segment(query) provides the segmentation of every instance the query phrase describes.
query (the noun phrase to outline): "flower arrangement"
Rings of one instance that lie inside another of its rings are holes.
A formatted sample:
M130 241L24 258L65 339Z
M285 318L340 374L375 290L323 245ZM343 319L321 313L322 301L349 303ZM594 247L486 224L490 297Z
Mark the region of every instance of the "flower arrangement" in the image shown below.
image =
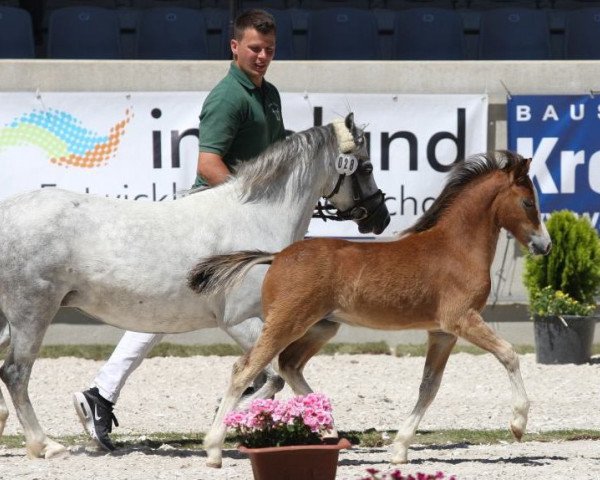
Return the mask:
M369 476L362 477L361 480L456 480L455 476L446 477L443 472L439 471L434 474L427 474L419 472L414 475L410 474L404 476L401 471L397 469L387 472L381 472L374 468L368 468L367 472Z
M560 290L555 290L550 286L546 286L540 290L536 290L531 293L530 300L530 310L532 314L540 316L555 316L566 315L587 316L592 314L596 308L595 304L588 304L580 302L573 298L568 294Z
M227 426L234 429L242 444L249 448L258 448L295 445L312 445L322 443L322 434L333 428L333 421L331 405L327 397L322 394L312 393L305 396L297 396L288 400L264 399L255 399L247 409L233 411L228 414L224 421Z

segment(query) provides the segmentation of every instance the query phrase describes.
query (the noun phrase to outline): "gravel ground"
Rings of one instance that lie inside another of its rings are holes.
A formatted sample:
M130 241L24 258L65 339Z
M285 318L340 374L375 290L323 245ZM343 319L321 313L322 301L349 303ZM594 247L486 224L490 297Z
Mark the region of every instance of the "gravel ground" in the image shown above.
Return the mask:
M132 376L123 391L115 412L121 425L115 432L140 436L153 432L184 432L207 431L235 357L193 357L189 358L155 358L146 360ZM411 410L416 399L424 358L405 358L377 355L316 356L306 368L305 375L313 389L327 394L332 400L337 426L339 430L397 429ZM58 479L73 480L99 478L131 480L176 478L216 480L252 478L250 462L235 450L225 451L223 469L215 470L204 467L204 454L183 449L134 447L107 456L83 444L72 448L70 455L50 460L28 460L23 449L7 449L0 445L0 479ZM582 441L545 443L531 442L473 446L464 444L423 446L416 443L409 452L409 464L400 468L406 473L443 471L460 479L568 479L600 479L600 442ZM474 429L507 429L511 411L509 382L504 369L491 355L477 356L461 353L451 356L439 393L420 425L423 430L459 428ZM545 366L536 364L534 355L522 355L521 366L524 382L532 404L528 427L530 432L578 428L600 429L600 357L587 365ZM102 363L74 358L44 359L36 361L30 385L30 394L42 425L50 436L79 434L82 430L72 407L71 392L85 388ZM354 449L341 452L337 479L359 479L369 468L390 471L388 448ZM11 405L11 413L4 434L19 434L21 430ZM280 395L291 396L287 388Z

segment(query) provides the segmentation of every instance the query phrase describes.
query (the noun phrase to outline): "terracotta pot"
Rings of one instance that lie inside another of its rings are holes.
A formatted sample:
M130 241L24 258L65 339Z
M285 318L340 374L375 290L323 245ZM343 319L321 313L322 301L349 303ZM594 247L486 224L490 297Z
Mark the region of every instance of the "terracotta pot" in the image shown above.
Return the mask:
M346 448L350 448L351 444L347 439L343 438L336 444L286 446L282 447L248 448L240 445L239 450L244 453L249 455L255 480L335 480L339 451Z

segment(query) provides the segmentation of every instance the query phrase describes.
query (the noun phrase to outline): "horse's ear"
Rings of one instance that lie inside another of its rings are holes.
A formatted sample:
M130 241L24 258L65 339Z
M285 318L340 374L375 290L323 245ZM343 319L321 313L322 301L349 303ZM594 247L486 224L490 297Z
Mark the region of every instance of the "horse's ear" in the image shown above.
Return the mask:
M354 121L354 117L353 112L350 112L345 118L345 125L348 130L354 135L356 128Z
M364 143L364 138L362 134L356 126L354 119L354 115L351 111L345 118L345 125L348 130L352 135L355 144L360 146Z

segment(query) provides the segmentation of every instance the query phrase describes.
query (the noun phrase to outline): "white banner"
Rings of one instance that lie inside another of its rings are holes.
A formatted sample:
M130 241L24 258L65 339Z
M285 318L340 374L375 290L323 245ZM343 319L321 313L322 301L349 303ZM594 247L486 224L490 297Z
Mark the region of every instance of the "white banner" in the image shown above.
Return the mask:
M93 194L139 201L168 201L177 197L177 192L189 188L194 182L198 147L198 116L207 92L176 92L110 93L82 92L78 93L0 93L0 199L25 191L53 186ZM370 138L370 150L377 182L386 194L392 222L384 236L411 226L441 190L448 168L458 157L487 151L487 95L306 94L282 93L285 128L296 131L303 130L315 124L325 124L353 110L357 124L365 126ZM307 235L359 237L355 224L348 222L329 222L313 219Z

